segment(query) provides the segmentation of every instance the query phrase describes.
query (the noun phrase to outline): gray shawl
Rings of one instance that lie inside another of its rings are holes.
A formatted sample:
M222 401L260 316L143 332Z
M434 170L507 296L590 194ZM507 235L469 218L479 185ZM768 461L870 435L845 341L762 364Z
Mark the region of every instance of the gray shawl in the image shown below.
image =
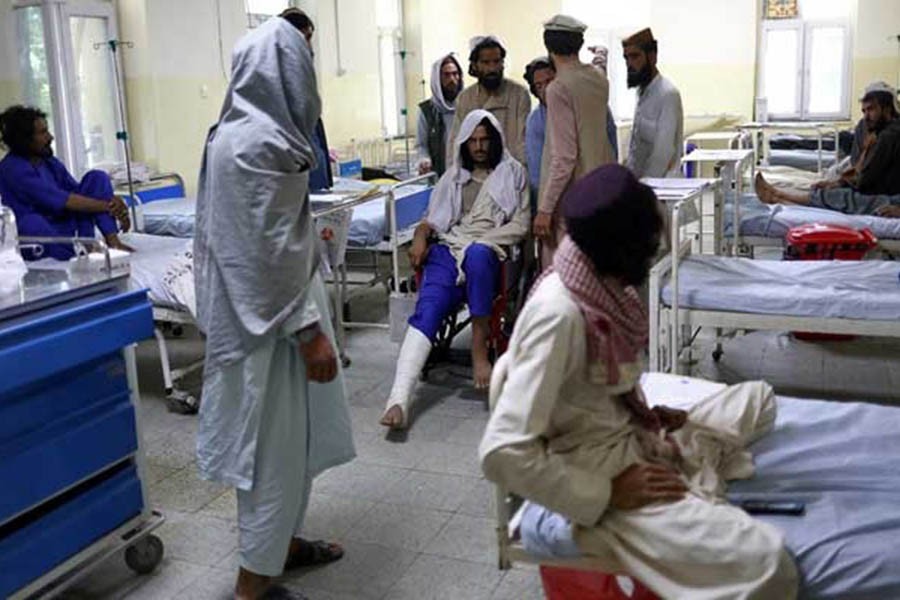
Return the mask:
M218 123L208 134L199 180L194 252L198 323L206 335L206 368L211 371L245 358L300 307L318 262L316 239L308 199L308 171L316 166L311 139L321 108L311 56L305 40L287 21L275 17L241 39L233 52L231 78Z

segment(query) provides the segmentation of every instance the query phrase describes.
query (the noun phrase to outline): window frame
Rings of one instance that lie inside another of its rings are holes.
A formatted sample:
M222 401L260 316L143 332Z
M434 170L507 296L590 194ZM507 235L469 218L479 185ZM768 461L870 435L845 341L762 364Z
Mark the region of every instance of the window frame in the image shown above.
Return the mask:
M760 20L760 39L757 62L757 97L767 97L765 86L766 60L769 31L796 30L799 38L797 47L796 100L795 110L787 113L768 112L769 119L775 121L840 121L849 119L851 115L851 100L852 76L851 70L852 52L852 32L848 18L838 18L809 20L797 19ZM841 90L841 105L838 111L812 113L809 108L811 78L812 32L820 28L841 28L844 33L844 53L841 68L843 83Z

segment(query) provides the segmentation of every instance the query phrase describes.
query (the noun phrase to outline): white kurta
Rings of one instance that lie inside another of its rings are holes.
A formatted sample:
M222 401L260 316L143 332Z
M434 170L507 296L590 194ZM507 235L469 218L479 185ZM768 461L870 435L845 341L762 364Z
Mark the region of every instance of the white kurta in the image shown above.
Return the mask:
M203 478L235 486L238 490L241 565L255 573L277 577L281 573L291 536L299 533L313 477L326 469L351 460L355 455L342 371L331 383L323 384L308 382L295 331L316 322L335 344L329 317L327 295L320 275L316 274L311 281L303 307L246 358L208 374L204 378L197 445L199 470Z
M680 169L680 161L683 151L683 110L679 90L668 80L659 73L638 95L626 164L638 178L677 176Z
M622 365L619 385L609 386L604 363L588 363L583 315L556 274L545 279L520 314L508 351L494 369L491 396L496 405L479 450L485 475L512 492L563 515L573 523L575 542L583 553L597 559L600 569L631 574L664 598L792 598L796 595L797 573L778 530L721 501L725 479L752 475L752 462L744 447L771 427L776 413L770 387L763 383L745 384L741 393L731 395L716 405L705 404L691 412L689 422L677 436L686 460L681 471L691 490L684 500L625 512L610 508L611 480L631 464L647 461L648 433L632 423L629 411L615 396L632 389L639 379L640 364Z

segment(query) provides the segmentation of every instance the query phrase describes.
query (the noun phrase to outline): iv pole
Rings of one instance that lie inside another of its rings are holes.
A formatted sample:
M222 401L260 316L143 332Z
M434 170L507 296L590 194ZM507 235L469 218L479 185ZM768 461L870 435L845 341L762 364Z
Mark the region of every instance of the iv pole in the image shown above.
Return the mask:
M110 40L106 43L94 43L95 50L105 45L109 48L112 54L112 59L114 74L114 86L116 94L117 108L121 130L116 132L116 139L122 141L125 160L127 183L131 201L132 227L137 227L137 221L136 200L132 175L129 138L127 133L126 116L123 91L121 87L121 72L120 57L118 51L119 47L133 48L133 43L119 40Z

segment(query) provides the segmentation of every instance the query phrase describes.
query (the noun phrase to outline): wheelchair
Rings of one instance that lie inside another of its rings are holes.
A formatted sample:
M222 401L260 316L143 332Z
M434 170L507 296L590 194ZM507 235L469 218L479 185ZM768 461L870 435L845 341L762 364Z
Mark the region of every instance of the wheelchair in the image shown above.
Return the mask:
M525 249L524 243L505 248L507 256L501 263L499 276L501 283L497 294L493 301L489 324L489 355L493 362L506 351L516 318L524 300L524 295L527 291ZM465 304L461 303L451 314L442 321L427 361L420 374L420 381L426 381L431 370L448 365L471 366L471 357L469 351L454 350L451 346L455 338L471 324L471 317L464 313ZM417 287L421 284L422 272L417 270L414 281Z

